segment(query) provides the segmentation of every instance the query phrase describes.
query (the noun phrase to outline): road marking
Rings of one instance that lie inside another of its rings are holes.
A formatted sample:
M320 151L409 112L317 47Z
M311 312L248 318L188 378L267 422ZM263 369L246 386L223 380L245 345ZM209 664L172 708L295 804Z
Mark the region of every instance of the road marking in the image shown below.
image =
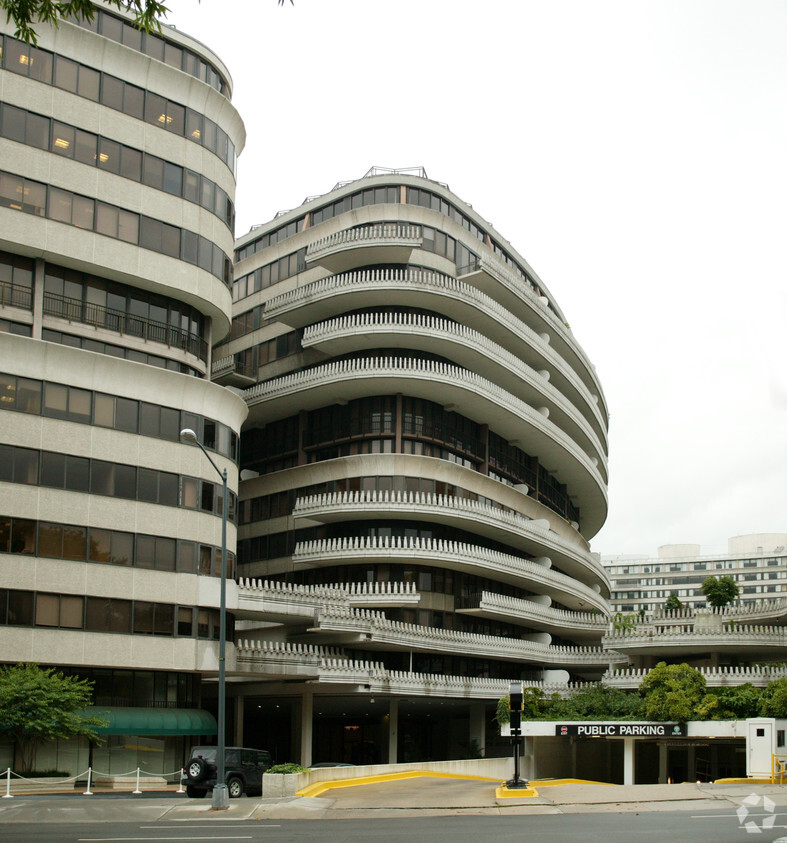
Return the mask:
M77 843L117 843L124 841L182 841L187 840L191 841L202 840L228 840L253 839L251 835L246 836L213 836L193 837L189 838L180 836L176 837L124 837L102 838L79 838Z

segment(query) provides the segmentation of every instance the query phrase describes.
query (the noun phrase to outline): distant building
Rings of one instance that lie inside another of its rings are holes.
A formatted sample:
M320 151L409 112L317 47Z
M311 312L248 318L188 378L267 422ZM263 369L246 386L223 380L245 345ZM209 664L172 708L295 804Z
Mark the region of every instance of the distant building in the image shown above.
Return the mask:
M660 546L656 559L639 556L604 556L601 561L610 579L611 593L610 602L613 613L652 612L660 610L670 594L675 594L686 608L703 608L707 605L701 591L702 582L709 576L732 576L740 586L740 602L747 603L787 596L787 533L739 535L728 540L728 553L723 555L701 555L701 545L689 544Z

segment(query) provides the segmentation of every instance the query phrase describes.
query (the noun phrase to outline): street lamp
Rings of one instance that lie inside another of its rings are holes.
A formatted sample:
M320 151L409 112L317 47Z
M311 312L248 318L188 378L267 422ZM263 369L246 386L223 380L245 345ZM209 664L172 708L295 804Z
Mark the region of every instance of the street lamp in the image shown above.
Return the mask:
M180 433L180 439L183 443L197 445L222 479L223 488L222 499L222 524L220 586L220 621L219 654L218 706L217 763L217 782L213 789L212 802L212 809L227 809L229 805L229 796L225 778L225 722L226 692L225 656L226 644L226 590L227 568L226 534L228 513L227 470L220 470L199 440L192 429L183 429Z

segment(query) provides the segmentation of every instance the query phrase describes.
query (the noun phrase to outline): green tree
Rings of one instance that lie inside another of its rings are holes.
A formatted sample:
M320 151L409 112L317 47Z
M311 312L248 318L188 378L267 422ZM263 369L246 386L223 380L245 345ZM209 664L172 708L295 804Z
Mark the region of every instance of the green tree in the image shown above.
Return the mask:
M664 607L667 610L672 611L679 610L683 608L683 604L675 592L670 593L665 602Z
M624 614L618 611L612 619L613 630L622 631L630 630L636 627L637 621L638 619L636 614Z
M90 21L94 18L95 8L90 0L4 0L0 0L0 10L6 11L6 21L12 21L16 27L15 36L32 44L38 43L35 26L40 23L50 23L57 26L60 19L72 16ZM167 11L166 5L158 0L107 0L117 8L130 11L135 14L134 25L146 31L160 31L160 19Z
M92 701L92 682L49 669L43 669L34 664L20 664L0 668L0 735L10 737L16 744L19 755L19 773L31 771L37 746L42 742L82 736L94 741L98 740L96 729L106 725L106 719L85 715L84 710Z
M664 662L660 662L645 676L638 689L642 700L641 711L646 719L657 721L686 721L692 719L698 706L704 699L706 691L706 681L700 672L686 664L668 665Z
M731 603L738 598L740 592L739 587L732 576L727 575L718 578L711 576L705 578L701 586L701 590L706 599L706 602L713 607L723 607Z
M761 693L760 704L760 715L764 717L787 718L787 677L772 681Z
M546 719L567 720L604 720L609 719L618 720L635 719L638 715L640 700L636 693L593 683L564 699L555 696L547 705L544 715Z

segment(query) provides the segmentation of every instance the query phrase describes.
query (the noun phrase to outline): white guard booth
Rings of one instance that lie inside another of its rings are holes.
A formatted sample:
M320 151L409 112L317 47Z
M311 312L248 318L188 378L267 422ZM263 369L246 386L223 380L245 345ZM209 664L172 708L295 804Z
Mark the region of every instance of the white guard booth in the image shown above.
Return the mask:
M787 720L768 718L751 718L746 721L747 730L746 739L746 772L748 777L761 778L771 778L775 755L781 762L787 762L787 748L785 744L785 733L787 729Z

